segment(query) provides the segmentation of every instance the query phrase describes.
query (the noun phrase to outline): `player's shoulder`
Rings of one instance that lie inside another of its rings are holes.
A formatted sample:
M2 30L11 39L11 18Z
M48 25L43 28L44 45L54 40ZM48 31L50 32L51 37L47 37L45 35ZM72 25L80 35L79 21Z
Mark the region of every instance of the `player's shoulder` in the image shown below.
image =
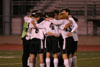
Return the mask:
M61 19L63 20L59 20L59 22L64 23L66 23L70 21L67 19Z
M27 16L24 16L24 20L28 18Z
M54 22L58 22L59 21L55 19L52 19L48 21Z
M48 22L50 21L44 20L40 23L38 24L42 24L44 26L50 23Z
M69 20L73 21L75 20L71 17L69 17Z
M26 16L25 15L24 20L31 20L32 18L28 16Z
M45 20L43 21L47 24L51 22L50 20Z

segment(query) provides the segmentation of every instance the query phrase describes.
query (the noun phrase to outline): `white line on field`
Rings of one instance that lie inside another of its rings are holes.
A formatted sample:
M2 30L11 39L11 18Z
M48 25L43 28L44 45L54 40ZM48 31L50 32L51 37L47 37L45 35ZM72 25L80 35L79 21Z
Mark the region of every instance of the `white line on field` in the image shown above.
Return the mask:
M21 58L17 56L0 56L0 58L9 58L7 59L12 58Z
M20 64L22 63L11 63L7 64L0 64L1 65L11 65Z
M100 57L93 57L91 58L87 58L77 59L80 60L89 60L100 59Z
M77 59L80 60L89 60L100 59L100 57L93 57L91 58L87 58ZM10 64L7 63L5 64L0 64L1 65L14 65L17 64L15 65L20 64L22 63L8 63ZM9 58L16 58L12 56L12 57ZM6 57L4 58L8 58L10 57ZM2 58L1 55L0 58Z

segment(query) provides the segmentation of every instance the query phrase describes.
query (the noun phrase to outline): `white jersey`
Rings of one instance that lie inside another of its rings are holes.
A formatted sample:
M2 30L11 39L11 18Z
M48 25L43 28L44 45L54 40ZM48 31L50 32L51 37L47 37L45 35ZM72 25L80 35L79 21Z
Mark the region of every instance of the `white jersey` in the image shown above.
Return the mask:
M30 35L28 32L29 32L29 26L32 21L32 18L27 16L25 18L24 16L24 20L27 24L28 22L28 30L26 34L27 34L26 39L27 40L31 39L30 38L29 34Z
M63 38L64 39L68 37L67 34L69 32L64 30L65 25L69 23L69 20L60 20L58 21L62 23L63 21L63 24L59 27L59 31Z
M24 20L26 23L30 23L32 20L32 18L27 16L26 17L25 15Z
M36 34L36 29L33 28L32 31L31 35L31 39L35 38L43 40L41 39L44 39L44 29L38 29L38 32Z
M29 24L29 28L28 29L26 38L27 40L31 39L32 29L33 28L34 28L33 24L32 23L33 20L36 24L37 23L35 19L34 21L34 19L30 17L28 20Z
M71 18L68 19L72 21L72 28L73 28L71 32L72 32L72 34L74 41L78 41L77 29L78 27L77 23L75 22L73 18L69 17Z
M45 30L45 34L48 32L54 33L59 35L58 27L54 24L52 23L55 21L52 21L52 22L48 20L49 21L45 20L41 22L42 26Z
M29 26L29 28L34 28L34 25L32 23L33 20L37 25L37 21L33 18L31 18L32 20Z
M49 21L56 25L62 25L63 23L64 22L59 22L59 20L54 19L50 19Z
M78 41L78 37L77 30L74 30L76 31L72 33L72 34L74 41Z

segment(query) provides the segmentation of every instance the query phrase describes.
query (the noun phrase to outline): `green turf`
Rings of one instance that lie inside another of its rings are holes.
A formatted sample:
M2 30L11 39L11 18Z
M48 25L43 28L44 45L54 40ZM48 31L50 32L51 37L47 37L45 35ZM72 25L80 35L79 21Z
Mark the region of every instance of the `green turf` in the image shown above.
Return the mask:
M78 57L78 67L100 67L100 52L89 51L85 52L87 51L83 52L79 52L77 53Z
M21 63L21 59L22 51L0 51L0 67L22 67ZM3 57L5 58L2 58Z
M78 64L78 67L100 67L100 52L88 51L79 51L81 52L77 52L78 58L78 62L77 60ZM21 62L22 51L0 51L0 67L22 67ZM39 67L39 64L36 66ZM39 62L40 61L36 62L39 63Z

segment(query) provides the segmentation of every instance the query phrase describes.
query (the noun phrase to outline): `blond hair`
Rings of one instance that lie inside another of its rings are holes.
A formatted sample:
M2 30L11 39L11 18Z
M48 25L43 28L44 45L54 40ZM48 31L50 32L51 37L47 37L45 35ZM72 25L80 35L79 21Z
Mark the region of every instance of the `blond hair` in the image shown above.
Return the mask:
M60 18L58 19L68 19L68 16L64 13L59 13L58 17Z

